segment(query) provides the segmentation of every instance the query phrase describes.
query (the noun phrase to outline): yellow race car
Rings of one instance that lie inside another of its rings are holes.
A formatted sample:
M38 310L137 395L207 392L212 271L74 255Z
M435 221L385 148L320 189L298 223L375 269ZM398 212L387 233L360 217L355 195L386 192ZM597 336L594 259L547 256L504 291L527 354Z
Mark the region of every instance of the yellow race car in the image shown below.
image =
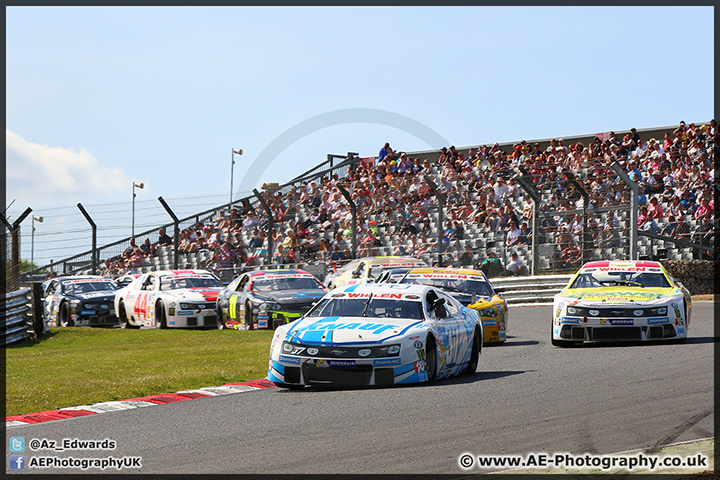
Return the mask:
M501 295L496 292L482 271L470 269L446 268L413 268L408 271L398 283L429 285L445 290L467 307L476 310L481 318L484 335L484 344L498 344L506 341L506 333L508 318L508 310L507 303Z
M553 316L551 339L553 345L563 347L578 345L587 342L613 342L672 341L682 342L687 338L692 309L690 292L669 274L660 262L626 260L621 261L594 261L583 265L563 290L554 296Z

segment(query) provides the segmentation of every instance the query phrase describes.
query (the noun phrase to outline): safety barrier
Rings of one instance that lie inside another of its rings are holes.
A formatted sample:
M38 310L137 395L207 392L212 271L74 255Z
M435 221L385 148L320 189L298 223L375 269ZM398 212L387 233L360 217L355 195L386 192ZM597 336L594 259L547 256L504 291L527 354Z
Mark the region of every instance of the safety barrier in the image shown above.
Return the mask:
M562 290L569 282L571 275L543 275L541 276L526 276L495 278L491 278L490 282L498 293L502 294L509 306L552 305L554 295Z
M2 326L0 343L3 347L30 337L33 331L32 322L31 289L27 288L23 288L0 296L0 323Z

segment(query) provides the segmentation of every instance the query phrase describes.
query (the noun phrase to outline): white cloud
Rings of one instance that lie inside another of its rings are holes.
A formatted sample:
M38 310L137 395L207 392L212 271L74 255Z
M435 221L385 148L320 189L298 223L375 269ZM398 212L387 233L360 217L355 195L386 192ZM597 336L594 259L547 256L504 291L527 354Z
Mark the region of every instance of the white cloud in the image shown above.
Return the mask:
M19 205L38 206L44 204L72 204L82 201L97 201L99 197L106 199L129 184L131 180L120 168L101 164L91 152L81 147L79 152L63 147L50 147L29 142L6 128L6 197L9 201L16 198Z

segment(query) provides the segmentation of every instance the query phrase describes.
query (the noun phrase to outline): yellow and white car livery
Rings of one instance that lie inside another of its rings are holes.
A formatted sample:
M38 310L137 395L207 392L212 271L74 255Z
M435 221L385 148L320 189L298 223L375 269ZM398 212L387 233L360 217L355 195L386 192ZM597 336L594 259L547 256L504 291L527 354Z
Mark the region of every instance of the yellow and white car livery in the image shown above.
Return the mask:
M567 287L554 296L551 342L556 346L570 346L585 342L643 341L668 340L684 341L687 336L692 310L691 297L687 289L673 278L659 262L647 261L593 261L582 266L569 282Z
M481 318L485 344L494 344L506 342L508 311L507 303L501 295L497 293L482 271L471 269L449 268L412 268L398 283L429 285L443 289L467 307L476 310Z

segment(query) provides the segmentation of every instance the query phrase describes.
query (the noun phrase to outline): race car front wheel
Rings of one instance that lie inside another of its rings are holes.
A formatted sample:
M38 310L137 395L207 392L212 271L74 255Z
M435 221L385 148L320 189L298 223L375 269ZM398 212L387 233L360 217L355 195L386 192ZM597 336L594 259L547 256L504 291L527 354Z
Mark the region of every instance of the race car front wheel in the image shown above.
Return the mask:
M434 380L436 376L437 362L437 357L435 340L433 336L428 336L426 339L426 367L428 375L428 383Z
M553 333L553 327L551 323L551 343L553 346L562 347L569 347L574 346L577 342L562 340L555 339Z
M166 329L167 327L167 322L166 318L164 305L162 301L158 301L156 305L155 314L155 328Z
M70 327L74 326L74 321L70 319L69 306L67 302L63 302L60 306L58 315L59 325L65 327Z
M253 322L253 318L252 305L250 302L246 302L245 305L244 317L246 328L249 330L253 330L255 327Z
M222 309L218 303L217 305L217 328L218 330L222 330L226 328L225 321L224 323L223 313Z
M134 325L129 322L123 301L120 300L117 313L119 321L120 327L123 329L138 329L139 326Z

